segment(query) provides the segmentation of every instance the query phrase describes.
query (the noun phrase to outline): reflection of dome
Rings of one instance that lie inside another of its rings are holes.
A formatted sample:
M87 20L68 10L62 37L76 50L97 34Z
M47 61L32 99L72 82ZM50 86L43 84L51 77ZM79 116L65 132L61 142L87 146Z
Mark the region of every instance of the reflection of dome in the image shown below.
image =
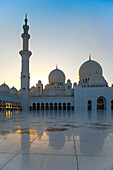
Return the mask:
M10 90L10 94L17 95L18 95L18 92L16 88L12 87Z
M49 79L49 84L54 83L65 83L65 74L64 74L62 70L61 72L61 70L56 68L55 70L54 68L54 70L50 72L48 79Z
M107 86L109 85L107 83L103 76L98 73L96 73L92 75L89 82L89 86L104 86L102 87Z
M84 62L81 66L79 70L79 78L82 79L86 78L90 78L92 75L93 74L96 72L97 69L98 73L102 75L102 69L99 63L97 63L97 62L90 59L88 61Z
M65 133L59 132L60 133L54 132L53 133L51 132L49 133L48 131L47 135L49 136L49 147L50 145L52 149L57 150L61 150L64 146L66 141L65 138ZM58 142L58 137L60 140L60 142Z
M2 92L9 93L9 88L5 83L0 86L0 91Z
M32 95L34 97L40 96L40 94L38 90L35 90Z

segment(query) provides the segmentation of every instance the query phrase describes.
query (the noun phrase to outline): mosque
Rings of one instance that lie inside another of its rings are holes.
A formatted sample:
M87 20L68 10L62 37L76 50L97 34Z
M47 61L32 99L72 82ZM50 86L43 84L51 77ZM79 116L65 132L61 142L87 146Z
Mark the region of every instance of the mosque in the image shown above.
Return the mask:
M29 28L28 24L27 15L25 18L25 23L23 26L23 32L21 36L23 40L23 49L19 53L21 56L22 65L21 74L21 88L18 92L15 87L10 88L5 83L0 86L0 110L10 109L35 110L45 110L43 109L50 110L74 110L79 111L94 110L92 111L101 110L113 110L113 87L109 87L108 84L103 75L103 71L101 65L95 61L91 59L91 56L89 56L89 60L85 62L80 66L79 71L79 82L72 85L71 80L68 79L66 83L66 77L63 71L58 68L58 66L53 70L50 73L48 77L48 83L44 88L40 79L36 85L37 86L29 87L30 82L29 63L29 59L32 53L29 49L29 42L30 36L28 33Z

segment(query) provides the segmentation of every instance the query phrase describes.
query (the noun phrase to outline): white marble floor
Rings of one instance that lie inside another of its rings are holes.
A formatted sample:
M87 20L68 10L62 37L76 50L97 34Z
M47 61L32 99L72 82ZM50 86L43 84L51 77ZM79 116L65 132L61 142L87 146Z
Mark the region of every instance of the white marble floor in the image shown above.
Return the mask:
M84 112L64 111L49 111L43 110L45 111L20 112L20 113L16 111L14 112L9 111L5 112L0 112L0 169L7 170L113 170L113 112Z

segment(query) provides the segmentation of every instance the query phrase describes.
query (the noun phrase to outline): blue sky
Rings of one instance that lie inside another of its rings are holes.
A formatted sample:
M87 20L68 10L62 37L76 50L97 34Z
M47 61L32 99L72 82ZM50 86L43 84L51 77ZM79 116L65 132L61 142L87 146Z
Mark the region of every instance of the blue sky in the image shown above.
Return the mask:
M40 78L45 85L48 81L48 73L55 68L57 63L60 69L63 70L66 75L66 78L72 79L72 82L78 82L78 71L81 64L88 59L88 56L91 52L92 56L92 59L100 63L103 69L105 77L110 86L113 82L113 75L112 77L113 69L113 1L107 0L84 0L18 0L0 0L0 48L1 46L0 55L1 60L0 65L0 85L5 81L11 88L14 84L19 90L20 84L21 58L19 52L22 48L22 41L21 36L25 13L29 14L28 15L30 29L29 31L31 36L30 43L30 49L33 54L31 57L30 62L31 86L37 83Z

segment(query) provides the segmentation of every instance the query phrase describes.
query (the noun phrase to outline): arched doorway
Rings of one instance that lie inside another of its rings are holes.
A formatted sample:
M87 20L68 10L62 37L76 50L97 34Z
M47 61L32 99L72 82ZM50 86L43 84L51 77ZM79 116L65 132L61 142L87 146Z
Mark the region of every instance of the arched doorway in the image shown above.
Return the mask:
M111 110L113 110L113 99L111 102Z
M92 101L90 99L88 102L88 110L92 110Z
M105 110L106 108L106 99L103 97L99 97L97 100L97 110Z
M37 110L40 110L40 103L37 103Z
M70 110L71 106L71 104L69 103L67 103L67 110Z
M63 110L66 110L66 103L63 103Z
M57 110L57 103L54 103L54 110Z
M49 104L47 102L46 104L46 110L50 109L49 108Z
M7 109L6 108L6 103L7 102L3 101L3 110Z
M33 110L37 109L36 108L36 104L34 102L33 104Z
M53 110L53 103L50 103L50 110Z
M41 109L44 110L44 103L41 104Z
M59 104L59 110L63 109L62 108L62 104L60 102Z

